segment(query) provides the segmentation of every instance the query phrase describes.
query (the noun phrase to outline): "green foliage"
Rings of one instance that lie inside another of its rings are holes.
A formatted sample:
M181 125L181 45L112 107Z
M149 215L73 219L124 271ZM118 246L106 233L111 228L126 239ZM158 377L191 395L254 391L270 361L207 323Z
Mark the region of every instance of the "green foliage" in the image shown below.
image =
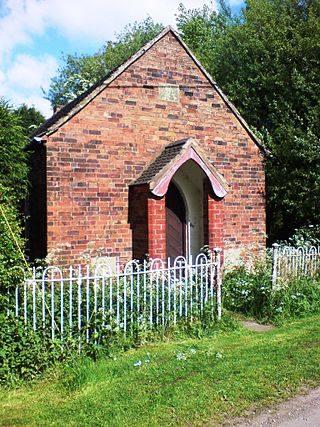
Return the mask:
M95 83L120 65L138 50L157 35L164 27L160 24L154 23L150 17L140 23L136 23L126 26L122 32L116 36L116 42L108 41L96 54L90 55L71 55L63 56L64 65L59 68L57 76L52 79L50 87L46 97L51 102L52 106L63 105L71 101Z
M283 321L289 318L303 317L307 315L319 313L320 301L320 281L311 278L305 277L306 278L294 279L278 288L274 294L272 304L273 302L273 317L278 321Z
M219 51L229 29L237 19L232 16L231 9L223 1L219 1L219 8L218 12L206 5L199 9L193 9L189 10L181 3L179 7L179 12L177 16L177 24L178 28L182 33L184 40L187 44L196 54L201 63L206 66L207 70L211 72L214 77L216 76L216 70L215 68L217 61L221 60Z
M51 340L51 318L47 317L47 325L34 331L31 321L26 325L23 318L16 318L12 311L6 316L6 299L2 297L0 321L0 338L2 345L0 352L0 383L9 386L16 386L36 379L49 368L62 361L75 361L79 356L79 345L81 345L81 357L87 357L96 360L102 357L116 358L119 354L132 348L136 348L151 342L157 342L170 339L184 339L192 337L200 338L214 336L222 332L238 329L238 324L228 315L220 322L215 321L208 313L208 322L202 322L195 318L194 322L181 320L174 326L169 327L164 330L160 328L145 328L143 324L138 326L136 323L130 326L126 334L116 325L106 325L103 321L96 318L83 325L80 336L74 330L72 338L70 332L66 326L63 342L59 339ZM87 331L94 328L95 333L87 342Z
M223 307L226 309L259 319L270 318L272 311L271 271L268 267L261 265L249 272L244 266L239 267L228 273L226 275L223 280Z
M0 294L4 294L7 287L17 283L17 274L19 274L17 267L21 266L25 267L24 255L23 254L25 243L22 237L23 233L22 219L20 213L22 209L23 201L27 195L28 187L28 153L27 146L28 140L27 136L32 132L34 126L38 126L44 119L42 115L33 107L28 107L24 104L14 110L2 97L0 100Z
M45 121L44 116L34 107L29 107L25 104L23 104L18 107L14 109L14 114L18 116L20 125L22 126L24 135L27 137Z
M16 319L12 313L8 316L0 313L0 340L1 344L0 355L0 384L8 386L15 386L19 385L24 381L29 381L33 380L54 364L67 358L68 354L61 346L61 342L52 341L47 334L39 334L34 332L31 327L26 327L24 323L23 319Z
M262 320L266 320L280 322L291 318L320 313L320 280L308 277L294 278L287 282L280 284L273 291L271 281L271 270L267 265L262 265L251 270L241 267L229 273L225 276L223 284L224 295L223 302L224 308L239 313Z
M295 247L302 246L307 248L313 246L320 247L320 225L311 225L303 227L296 229L294 235L290 237L287 241L280 242L280 244Z
M0 184L0 296L5 294L7 289L17 283L18 283L19 275L21 279L21 271L18 267L25 267L24 262L24 257L23 252L25 243L22 237L22 227L18 216L18 212L14 202L11 197L8 196L8 190L6 189Z
M24 130L21 124L19 117L4 99L0 98L0 182L1 188L0 190L3 194L3 189L6 189L13 203L17 206L27 194L28 178L27 153L25 149L27 141Z
M256 129L272 153L267 162L267 183L268 231L271 240L286 238L293 233L294 229L306 225L319 223L320 217L318 206L320 198L320 147L319 143L320 99L318 95L320 91L320 2L312 0L248 0L238 18L230 17L230 11L221 0L219 14L205 7L187 12L182 6L178 18L178 27L188 44L250 124Z

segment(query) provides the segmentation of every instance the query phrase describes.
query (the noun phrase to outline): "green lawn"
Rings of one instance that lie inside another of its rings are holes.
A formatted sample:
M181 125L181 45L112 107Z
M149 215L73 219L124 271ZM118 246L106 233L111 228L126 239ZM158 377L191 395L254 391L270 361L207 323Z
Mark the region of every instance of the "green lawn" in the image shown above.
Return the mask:
M242 331L225 333L209 339L162 343L131 350L114 360L104 359L95 363L88 360L77 362L63 371L59 370L32 388L24 388L14 391L0 390L0 426L7 426L140 426L186 426L211 425L219 425L225 418L244 414L247 410L272 404L297 392L304 385L320 385L320 315L299 320L265 333Z

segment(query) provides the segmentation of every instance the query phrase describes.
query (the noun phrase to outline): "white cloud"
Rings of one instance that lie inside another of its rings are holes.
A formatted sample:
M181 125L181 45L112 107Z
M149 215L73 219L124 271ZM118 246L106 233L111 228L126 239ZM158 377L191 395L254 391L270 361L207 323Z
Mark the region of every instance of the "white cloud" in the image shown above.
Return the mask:
M51 78L55 75L58 65L56 60L53 56L47 55L40 58L36 58L25 54L21 54L16 57L14 62L8 70L7 73L9 85L12 85L27 89L38 89L41 87L48 87Z
M137 1L127 0L121 0L115 1L105 0L4 0L8 11L7 15L1 18L0 25L0 58L9 53L12 48L19 44L27 45L32 43L32 37L36 35L43 35L48 28L54 28L65 36L80 40L86 37L99 43L114 37L114 33L121 31L126 24L136 21L140 21L149 15L156 21L161 21L166 25L175 23L174 14L177 13L180 0L141 0ZM204 3L216 5L215 0L212 4L211 0L187 0L183 2L187 8L201 7Z
M22 44L27 45L32 43L32 35L44 34L46 21L44 12L42 8L44 2L35 0L7 0L5 4L7 8L7 14L1 18L0 27L0 38L1 42L0 47L0 61L3 57L6 59L12 49L17 45Z
M32 95L26 98L25 98L23 102L29 106L33 106L37 108L45 117L50 117L53 113L50 102L39 95ZM21 104L21 103L22 102L18 103Z
M13 86L12 86L0 82L0 90L1 96L4 96L7 101L8 101L10 105L17 106L24 104L35 107L46 117L52 116L52 111L51 107L50 102L43 98L41 90L35 91L28 91L19 90Z
M114 38L114 33L121 31L127 24L145 19L148 15L152 17L155 22L161 22L165 25L175 25L175 15L178 11L178 7L181 0L120 0L116 1L106 0L90 0L90 5L87 0L52 0L48 6L51 10L51 23L60 28L60 30L71 37L76 37L87 36L98 41L103 41ZM188 8L195 8L202 7L205 3L216 8L216 1L204 0L186 0L182 3Z
M24 54L20 54L15 57L12 62L8 63L5 69L0 70L0 93L14 105L19 105L23 103L29 105L33 105L41 111L46 117L52 114L49 101L43 99L41 88L48 89L50 83L50 79L56 74L58 64L56 60L53 56L47 55L38 58Z

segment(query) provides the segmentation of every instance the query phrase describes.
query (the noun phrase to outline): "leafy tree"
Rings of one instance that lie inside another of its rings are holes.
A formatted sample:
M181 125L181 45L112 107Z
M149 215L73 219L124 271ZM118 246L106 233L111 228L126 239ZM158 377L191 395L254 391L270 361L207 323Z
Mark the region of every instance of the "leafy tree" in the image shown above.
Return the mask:
M34 107L30 107L25 104L23 104L18 107L14 109L14 114L18 116L19 122L23 129L23 133L28 137L32 132L42 124L45 120L44 116Z
M304 225L320 223L320 146L319 142L320 102L320 79L319 75L320 63L320 0L248 0L239 17L232 17L223 0L221 0L219 14L205 7L190 11L181 6L178 18L178 27L187 42L250 124L255 127L272 153L267 162L267 197L268 231L271 239L288 237L297 228ZM199 33L202 38L199 43Z
M22 237L23 233L22 218L20 213L22 205L28 191L28 152L27 148L28 140L28 135L32 132L34 127L39 125L44 121L44 117L33 107L22 105L14 109L5 99L0 98L0 295L5 294L4 289L14 283L17 283L17 273L19 276L19 269L15 268L21 266L25 267L24 251L25 243Z
M26 267L24 253L25 243L22 237L23 230L15 202L10 196L9 191L0 184L0 309L1 307L1 295L5 297L5 289L9 286L16 283L18 278L21 277L21 271L18 267Z
M28 181L27 153L25 149L27 141L25 134L26 132L22 126L19 114L15 113L12 107L2 98L0 98L0 185L10 194L10 198L17 206L27 194Z
M53 107L57 105L64 105L72 100L89 88L89 87L121 64L149 41L155 37L163 28L163 24L156 24L150 17L141 22L126 26L122 33L117 35L115 42L109 40L95 55L69 55L63 56L64 65L59 68L57 76L53 78L48 92L44 95L51 103Z
M27 193L28 183L28 173L26 143L27 139L25 135L26 131L21 124L21 118L19 114L14 111L4 99L0 99L0 204L0 295L16 278L18 270L12 270L12 267L24 265L24 258L23 254L24 246L24 241L22 237L22 228L19 216L19 208Z

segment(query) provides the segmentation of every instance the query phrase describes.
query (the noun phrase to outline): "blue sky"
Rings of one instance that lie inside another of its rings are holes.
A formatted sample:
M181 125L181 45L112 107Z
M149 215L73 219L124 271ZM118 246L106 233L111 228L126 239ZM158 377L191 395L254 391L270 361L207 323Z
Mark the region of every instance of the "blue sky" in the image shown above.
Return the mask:
M44 99L42 89L47 90L49 86L51 78L56 75L62 53L94 53L103 45L105 41L114 39L115 33L120 32L127 24L143 20L149 15L157 22L161 22L165 25L175 25L175 15L181 2L189 9L200 7L205 4L216 9L216 1L197 0L59 0L0 0L0 95L6 98L13 105L24 103L36 106L47 118L53 113L48 101ZM243 0L231 0L230 4L236 12L243 4Z

